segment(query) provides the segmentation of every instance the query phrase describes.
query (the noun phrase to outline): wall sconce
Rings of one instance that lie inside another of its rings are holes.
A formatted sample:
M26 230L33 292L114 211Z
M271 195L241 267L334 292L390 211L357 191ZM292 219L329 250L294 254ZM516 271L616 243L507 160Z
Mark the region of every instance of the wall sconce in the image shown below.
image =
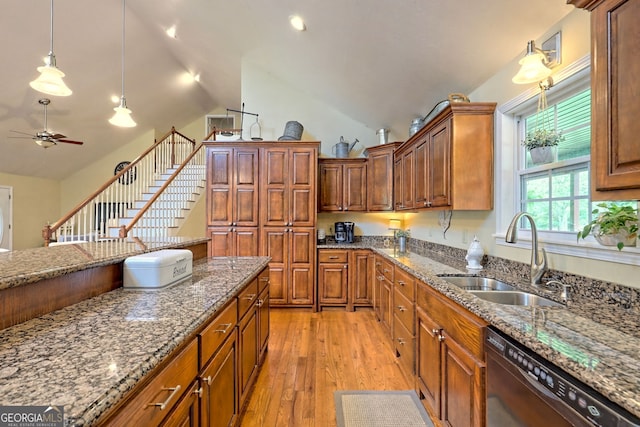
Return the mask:
M553 36L542 44L542 49L536 47L533 40L529 41L527 47L527 51L524 58L519 61L521 67L517 74L511 80L517 84L526 84L539 82L548 78L552 72L551 68L557 65L561 62L560 50L561 46L560 41L562 33L558 32Z

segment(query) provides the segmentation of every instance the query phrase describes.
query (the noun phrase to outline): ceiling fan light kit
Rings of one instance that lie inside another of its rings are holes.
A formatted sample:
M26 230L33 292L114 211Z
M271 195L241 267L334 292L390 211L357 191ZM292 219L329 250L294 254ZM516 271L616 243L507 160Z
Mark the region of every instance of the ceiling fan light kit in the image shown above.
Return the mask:
M120 127L134 127L137 125L131 116L132 112L126 105L125 91L124 87L125 77L125 0L122 0L122 89L120 101L120 105L114 108L115 114L109 121L112 125Z
M68 96L72 94L71 90L62 79L65 75L56 65L56 59L53 50L53 0L51 0L50 5L51 5L50 46L50 51L45 61L45 65L37 68L37 71L41 73L36 79L30 82L30 86L37 91L54 96Z

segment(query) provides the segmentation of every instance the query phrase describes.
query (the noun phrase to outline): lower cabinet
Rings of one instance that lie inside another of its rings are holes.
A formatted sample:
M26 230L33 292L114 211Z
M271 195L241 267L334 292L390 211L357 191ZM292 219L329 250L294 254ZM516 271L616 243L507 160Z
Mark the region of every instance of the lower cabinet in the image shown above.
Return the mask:
M150 378L117 409L101 421L101 425L121 426L126 425L157 426L204 426L227 427L236 425L244 404L247 400L268 346L269 328L269 269L265 268L217 313L189 342L158 371L151 374Z
M486 418L485 397L485 364L483 350L485 322L463 308L439 296L425 284L418 284L417 294L416 371L416 386L420 397L424 399L425 406L432 416L448 426L458 427L469 426L484 426Z
M407 374L411 377L415 372L415 279L406 272L396 268L394 274L393 297L393 303L392 307L393 317L392 321L393 330L392 334L396 356L400 359L401 365Z
M394 268L392 264L381 256L377 255L374 258L374 273L375 277L374 284L374 309L377 317L390 336L392 333L391 328L393 312L392 307L392 295Z
M373 255L370 250L336 249L319 249L318 254L318 309L325 307L345 307L348 311L352 311L359 307L371 307L373 299Z

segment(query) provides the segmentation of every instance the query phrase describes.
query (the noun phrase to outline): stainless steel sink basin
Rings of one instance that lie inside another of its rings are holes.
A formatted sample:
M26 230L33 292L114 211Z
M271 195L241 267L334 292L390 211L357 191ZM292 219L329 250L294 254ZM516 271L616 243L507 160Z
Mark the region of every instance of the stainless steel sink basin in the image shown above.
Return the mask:
M491 302L500 304L526 306L564 307L563 305L554 301L537 295L519 291L475 291L471 290L470 293L484 300Z
M451 284L459 287L465 290L472 291L472 290L483 291L508 291L517 290L516 288L506 283L493 279L483 277L471 276L443 276L441 278Z

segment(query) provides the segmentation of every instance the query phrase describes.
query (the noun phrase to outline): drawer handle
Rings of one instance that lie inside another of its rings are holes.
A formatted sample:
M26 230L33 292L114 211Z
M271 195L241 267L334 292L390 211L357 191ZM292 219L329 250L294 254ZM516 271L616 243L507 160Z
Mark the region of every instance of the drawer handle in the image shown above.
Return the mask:
M258 307L262 307L264 303L265 302L261 299L258 299L256 302L256 306Z
M193 391L193 394L199 395L198 396L200 399L202 396L203 391L202 387L199 388Z
M406 308L403 306L400 305L398 306L397 307L400 312L402 312L406 311Z
M397 339L397 340L400 345L405 345L406 342L404 342L406 341L400 338Z
M155 406L160 408L160 410L164 410L167 406L168 404L178 392L181 388L181 385L177 385L173 388L163 388L162 390L168 391L172 392L170 394L164 402L160 403L149 403L148 406Z
M213 332L223 333L221 334L226 334L229 328L232 324L233 323L225 323L227 324L223 324L220 326L224 329L217 329Z
M260 280L262 282L269 282L269 277L260 277L259 281Z
M336 256L329 256L328 259L337 259L340 257Z
M405 286L406 283L404 281L400 280L398 280L398 284L401 286Z
M385 268L385 269L382 270L386 273L389 273L390 271L390 270Z
M249 301L253 300L256 296L256 294L251 294L243 298L246 300L250 300Z

